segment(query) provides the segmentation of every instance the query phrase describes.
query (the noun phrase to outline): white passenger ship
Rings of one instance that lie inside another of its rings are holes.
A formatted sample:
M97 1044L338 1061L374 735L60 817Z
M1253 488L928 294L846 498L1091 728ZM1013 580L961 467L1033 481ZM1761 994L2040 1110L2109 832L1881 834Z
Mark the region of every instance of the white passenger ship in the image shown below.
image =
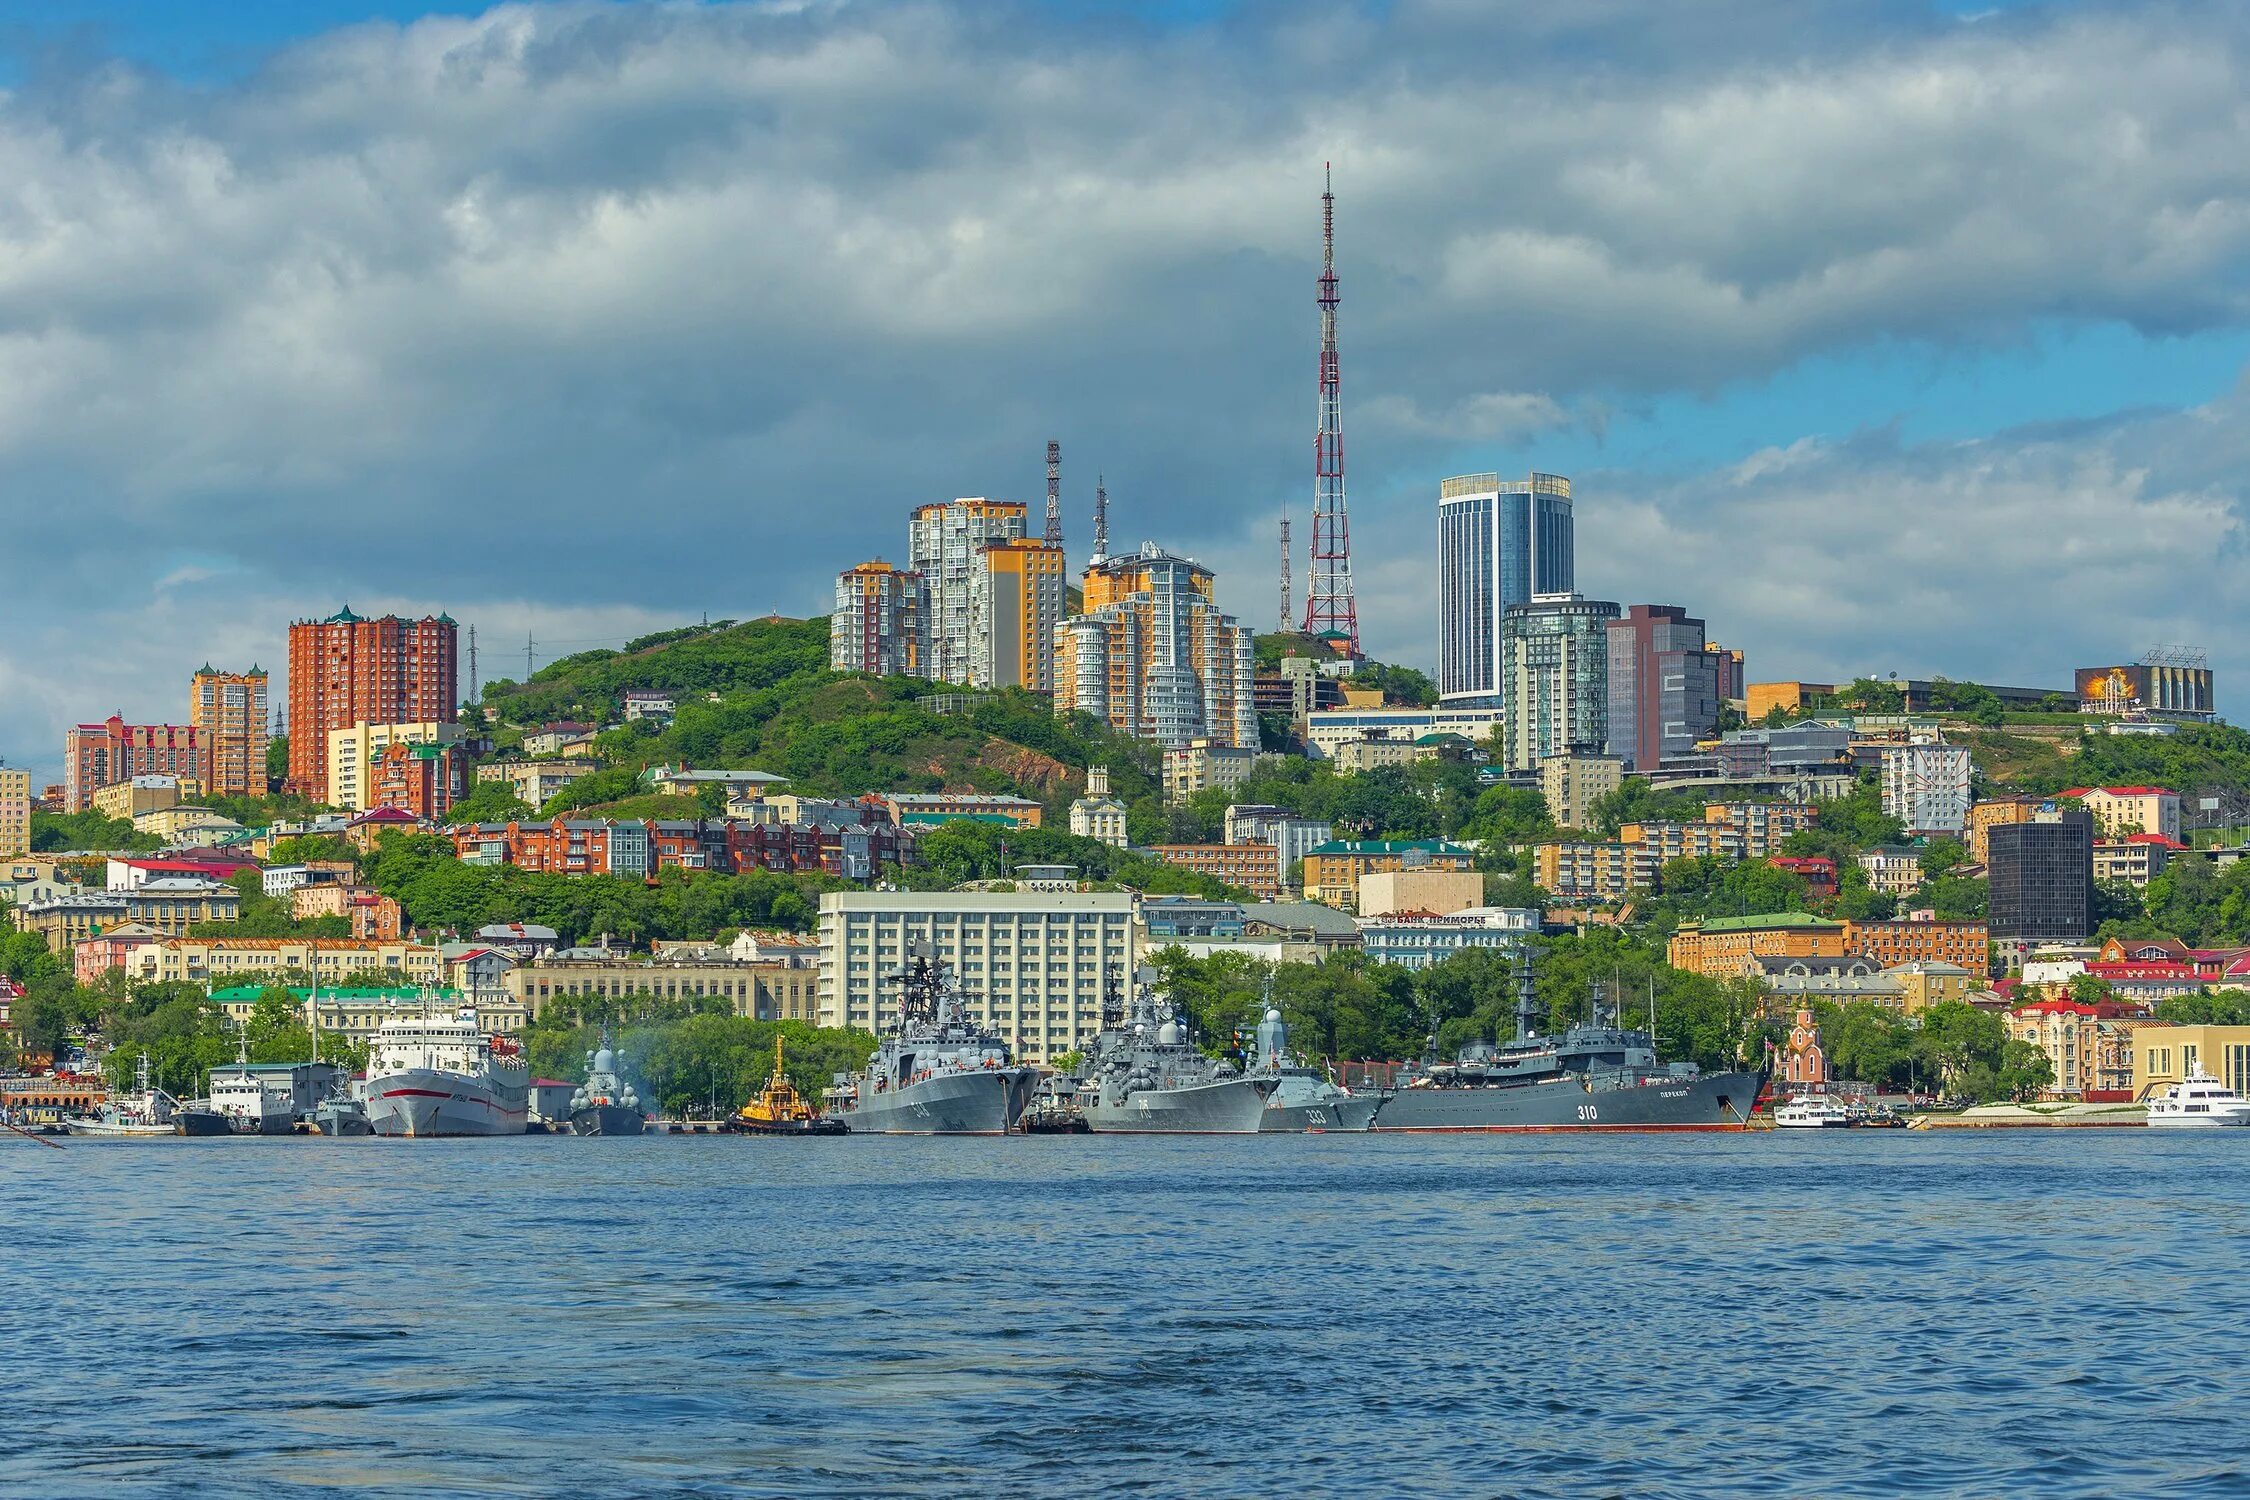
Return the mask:
M518 1135L525 1132L528 1116L529 1072L517 1045L510 1039L485 1035L472 1008L448 1017L433 1012L385 1020L378 1028L372 1044L365 1089L368 1121L376 1135L413 1137Z

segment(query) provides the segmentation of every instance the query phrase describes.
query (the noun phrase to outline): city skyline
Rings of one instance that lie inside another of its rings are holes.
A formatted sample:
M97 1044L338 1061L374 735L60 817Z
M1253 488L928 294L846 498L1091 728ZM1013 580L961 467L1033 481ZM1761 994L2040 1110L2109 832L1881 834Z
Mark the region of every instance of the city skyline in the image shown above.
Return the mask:
M587 12L535 7L407 25L215 38L250 62L214 69L119 23L104 45L147 71L135 104L104 91L106 55L20 56L1 117L53 211L17 233L9 302L41 311L0 451L39 504L11 518L22 569L0 611L0 757L54 780L63 727L107 715L169 723L197 663L275 661L284 620L353 607L479 624L489 680L535 635L545 657L696 618L825 612L838 568L893 550L898 509L971 493L1039 503L1045 441L1061 439L1070 577L1085 563L1095 474L1108 477L1121 550L1153 537L1212 566L1240 619L1272 617L1274 516L1309 538L1320 163L1335 161L1358 612L1371 655L1436 668L1434 485L1452 473L1568 474L1587 523L1576 586L1590 598L1682 602L1768 676L1829 679L1867 670L2047 682L2076 661L2132 660L2162 640L2203 644L2227 678L2242 579L2237 374L2250 349L2233 286L2249 253L2231 228L2182 237L2162 225L2244 197L2227 137L2200 135L2241 90L2250 32L2223 7L2187 6L2162 27L2102 8L1894 11L1817 31L1623 8L1577 23L1331 9L1297 19L1189 12L1143 28L1048 11L1009 41L940 6L896 41L918 91L873 64L819 76L884 10L781 20L727 9L605 15L601 36L635 62L630 81L595 82ZM1592 39L1615 54L1554 121L1493 140L1459 140L1445 122L1495 49L1536 66ZM952 89L1035 46L1084 86L1022 147L1023 97ZM877 137L917 119L959 158L942 172L886 159ZM2000 151L2029 187L2006 200L1974 192L1967 163ZM757 162L762 107L798 103L794 150ZM319 96L350 101L319 142L252 125L305 118ZM842 218L804 158L811 140L861 192ZM1744 151L1796 121L1773 171L1747 172ZM1113 117L1127 90L1166 102L1155 124ZM506 151L476 124L496 109L521 121ZM2095 109L2060 110L2052 83L2077 78ZM385 150L412 147L424 167L386 180ZM184 159L224 168L200 197ZM442 66L460 93L425 97ZM1225 101L1271 88L1249 116Z

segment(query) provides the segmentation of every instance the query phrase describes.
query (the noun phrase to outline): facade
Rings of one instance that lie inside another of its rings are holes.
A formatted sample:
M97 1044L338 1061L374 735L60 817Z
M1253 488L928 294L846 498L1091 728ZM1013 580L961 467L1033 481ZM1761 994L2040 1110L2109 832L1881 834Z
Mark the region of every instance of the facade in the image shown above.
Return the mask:
M2050 999L2021 1006L2003 1016L2009 1039L2037 1047L2048 1058L2053 1074L2052 1094L2076 1098L2102 1095L2131 1097L2134 1023L2146 1015L2135 1007L2113 1003L2088 1004L2064 999Z
M1776 727L1760 727L1726 732L1720 737L1719 760L1723 775L1740 779L1835 775L1857 776L1851 751L1852 730L1816 720Z
M167 775L191 779L200 787L205 781L205 764L202 733L191 725L128 725L116 714L104 722L75 725L66 732L65 755L64 812L75 813L89 809L96 791L140 776Z
M1774 855L1765 860L1769 865L1797 876L1805 882L1808 894L1817 898L1832 898L1839 894L1840 885L1838 871L1834 860L1827 856L1809 856L1797 857Z
M439 976L439 949L409 942L179 937L148 944L132 952L126 969L132 980L214 982L233 976L297 970L312 974L324 987L356 974L375 971L397 974L404 985L434 984Z
M512 866L549 873L646 879L668 869L738 873L757 868L786 873L825 873L849 879L869 880L880 865L902 863L909 836L895 825L872 819L864 823L760 823L729 819L638 820L557 818L547 822L461 824L443 830L464 863Z
M2134 665L2078 669L2074 677L2079 712L2109 715L2204 720L2216 717L2212 672L2201 660L2185 660L2168 663L2146 662Z
M1199 736L1183 746L1167 747L1163 753L1164 800L1172 805L1183 802L1212 786L1230 790L1248 781L1259 752L1253 747L1242 747Z
M814 969L789 964L721 959L648 961L580 949L514 966L501 977L501 988L534 1019L558 1000L577 1003L592 999L620 1002L644 997L664 1001L716 1001L737 1018L817 1022L818 974Z
M1615 603L1587 600L1575 595L1549 595L1509 606L1502 623L1500 646L1501 703L1504 714L1504 764L1508 770L1531 770L1550 755L1600 755L1608 741L1607 625L1619 615Z
M1138 955L1133 895L1126 892L880 892L825 893L821 898L820 1024L880 1032L896 1019L897 988L887 977L898 972L912 945L925 943L962 984L972 1016L1003 1035L1020 1061L1043 1065L1084 1046L1100 1030L1104 981L1129 985Z
M110 969L129 969L131 953L142 945L163 940L172 934L147 924L128 921L103 928L97 935L81 938L70 949L74 977L80 985L96 985Z
M2182 1080L2197 1067L2242 1095L2250 1098L2250 1025L2176 1025L2149 1023L2135 1027L2130 1045L2134 1062L2131 1086L2134 1098L2145 1098L2165 1086Z
M1637 891L1652 891L1657 887L1662 862L1655 848L1635 843L1560 840L1537 844L1533 850L1534 883L1544 891L1573 900L1614 903Z
M1544 595L1568 595L1575 589L1574 528L1570 482L1565 477L1535 473L1517 482L1488 472L1442 480L1439 501L1438 601L1440 628L1438 685L1443 702L1499 707L1505 691L1502 645L1508 609Z
M1845 925L1845 943L1847 950L1871 958L1886 968L1916 962L1956 965L1979 974L1987 972L1990 960L1988 927L1984 922L1908 918L1897 920L1848 921Z
M1780 1059L1778 1083L1820 1090L1826 1087L1830 1077L1825 1049L1810 1009L1800 1006L1795 1012L1790 1031Z
M875 560L860 564L839 574L831 623L831 669L882 676L921 676L928 649L926 622L928 606L927 590L920 574Z
M347 607L325 620L292 622L289 632L289 781L292 788L318 802L329 802L327 736L360 724L391 725L455 721L458 717L458 626L442 614L411 621L394 616L366 620Z
M1284 880L1311 850L1334 839L1332 824L1299 816L1285 808L1259 804L1231 804L1225 813L1224 838L1228 844L1263 843L1275 846L1278 861Z
M558 759L490 762L476 766L475 776L478 783L495 782L506 784L517 798L534 808L541 807L563 788L597 768L583 761Z
M1016 827L1040 827L1044 812L1040 803L1015 796L947 792L926 794L891 793L875 799L888 809L892 820L899 824L941 822L956 819L1007 823Z
M1311 758L1332 760L1341 746L1372 739L1414 741L1431 734L1453 734L1479 744L1501 730L1504 716L1498 707L1442 707L1434 709L1400 708L1346 708L1313 712L1306 720L1304 738Z
M1909 836L1959 836L1966 831L1970 804L1971 758L1968 747L1933 743L1891 745L1881 751L1882 809L1886 815L1900 819Z
M1446 870L1421 868L1370 872L1359 878L1357 912L1363 919L1408 914L1444 916L1484 905L1484 878L1475 870Z
M1618 843L1645 847L1655 855L1659 866L1679 858L1717 858L1731 863L1743 859L1745 846L1742 834L1729 824L1720 822L1677 822L1653 820L1622 825L1618 832Z
M1586 829L1594 826L1593 804L1621 789L1625 762L1614 756L1560 755L1543 758L1538 765L1541 789L1551 820L1562 829Z
M1718 712L1727 695L1721 691L1721 658L1707 648L1705 621L1688 616L1679 605L1632 605L1606 626L1608 751L1634 771L1658 770L1666 758L1693 754L1697 743L1718 734Z
M1996 826L1989 830L1989 923L1992 937L2006 947L2007 956L2019 960L2026 949L2044 942L2076 941L2092 931L2092 818L2082 809L2043 810L2030 822Z
M357 723L336 729L327 734L325 760L327 803L351 813L382 805L371 796L376 766L391 745L426 746L460 744L466 731L456 722L441 720L404 723Z
M1074 836L1088 838L1119 848L1128 846L1127 819L1129 810L1122 801L1111 794L1106 766L1095 766L1088 769L1085 795L1073 801L1070 810L1070 831Z
M189 724L200 732L204 757L204 774L211 796L263 796L267 789L266 757L269 719L267 674L257 666L242 674L218 672L206 663L191 679Z
M300 886L289 892L294 918L300 922L323 916L339 916L348 919L354 940L393 942L404 934L403 910L396 900L372 888L333 881Z
M971 581L972 662L969 685L978 688L1020 688L1051 695L1055 687L1055 644L1065 607L1066 567L1062 546L1036 538L1022 537L988 543L978 554Z
M1370 873L1411 869L1470 871L1474 866L1474 854L1466 847L1441 840L1401 841L1368 840L1364 841L1333 841L1313 848L1301 860L1304 899L1356 912L1360 879Z
M1907 897L1919 888L1923 880L1919 850L1909 846L1879 845L1859 851L1858 860L1872 890L1899 898Z
M339 1037L354 1043L370 1042L385 1019L420 1016L432 1002L420 987L332 988L324 984L318 992L316 1022L324 1037ZM479 1028L491 1034L512 1035L521 1031L524 1017L520 1007L474 995L440 995L437 1004L451 1007L463 999L473 1002ZM247 1024L266 988L257 984L214 989L211 1000L233 1025ZM295 985L289 990L300 1018L312 990ZM317 1103L326 1091L299 1083L305 1109ZM251 1068L286 1073L307 1068L304 1064L252 1064Z
M371 769L366 800L369 808L399 809L427 822L444 818L455 802L467 793L467 753L460 744L411 744L394 742L381 753Z
M1468 948L1511 950L1539 931L1542 913L1536 908L1492 908L1479 905L1439 915L1403 912L1363 918L1359 923L1361 946L1370 962L1412 969L1426 969Z
M2182 834L2182 803L2179 794L2168 789L2150 786L2074 787L2059 794L2062 799L2082 802L2103 837L2115 840L2138 834L2152 834L2177 842Z
M1057 713L1086 712L1106 721L1121 732L1177 749L1200 739L1255 753L1260 744L1256 713L1253 633L1217 608L1212 570L1146 543L1138 552L1096 559L1084 572L1083 613L1063 622L1054 634L1054 699Z
M1931 1006L1943 1002L1965 1002L1985 986L1987 971L1982 963L1973 968L1954 963L1916 960L1884 969L1885 976L1900 985L1902 1011L1909 1017L1919 1016Z
M105 817L132 821L148 813L165 810L203 795L200 780L169 775L142 775L101 789L92 795L93 808Z
M983 565L983 549L991 544L1028 538L1027 511L1023 504L975 497L918 506L910 516L908 569L921 578L925 611L921 635L928 645L920 675L934 680L971 686L988 674L979 664L974 594Z
M14 913L17 928L43 936L52 952L64 955L80 942L126 923L138 923L168 935L183 935L193 924L234 922L239 919L241 894L231 885L197 879L163 879L126 892L86 892L28 905Z
M2030 821L2046 799L2017 795L1976 800L1969 809L1966 843L1971 863L1982 865L1990 863L1989 832L1994 826Z
M0 766L0 859L11 859L27 854L30 849L31 780L28 772Z
M1846 924L1799 912L1746 917L1689 919L1674 933L1667 950L1671 966L1717 979L1758 973L1759 960L1769 958L1845 959L1850 956L1846 941Z
M1283 894L1283 874L1274 845L1259 843L1235 844L1206 844L1154 845L1149 851L1167 863L1201 873L1248 892L1262 900L1276 900Z
M2187 850L2187 845L2157 834L2134 834L2115 841L2097 841L2093 847L2093 876L2098 881L2116 881L2141 889L2166 868L2174 856Z
M1779 853L1785 840L1794 834L1815 827L1818 809L1810 803L1784 802L1725 802L1705 804L1704 821L1711 823L1723 823L1742 835L1744 858L1762 859Z

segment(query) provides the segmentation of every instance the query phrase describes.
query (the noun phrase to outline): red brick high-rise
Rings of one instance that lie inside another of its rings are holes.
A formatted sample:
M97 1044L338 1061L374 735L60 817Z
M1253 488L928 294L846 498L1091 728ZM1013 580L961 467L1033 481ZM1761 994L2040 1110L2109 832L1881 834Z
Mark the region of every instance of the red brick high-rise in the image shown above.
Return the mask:
M458 715L458 626L449 616L361 618L347 607L327 620L293 622L289 634L288 787L322 803L327 800L326 740L329 732L363 722L381 724L454 721Z

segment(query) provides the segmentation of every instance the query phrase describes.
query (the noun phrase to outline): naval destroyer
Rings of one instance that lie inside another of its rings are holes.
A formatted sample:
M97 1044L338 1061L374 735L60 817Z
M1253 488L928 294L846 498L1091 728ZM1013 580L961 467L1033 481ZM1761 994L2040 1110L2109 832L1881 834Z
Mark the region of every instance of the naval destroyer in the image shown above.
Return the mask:
M902 970L890 978L900 986L897 1022L860 1072L841 1079L828 1095L830 1115L843 1119L851 1133L928 1134L1005 1134L1019 1125L1037 1083L1037 1070L1014 1062L1002 1037L971 1019L964 996L925 944L917 944Z
M473 1010L465 1009L450 1018L428 1013L383 1020L374 1037L365 1086L368 1120L375 1135L393 1137L522 1135L528 1120L529 1073L514 1042L482 1033Z
M1281 1084L1278 1076L1242 1074L1229 1062L1205 1055L1190 1039L1188 1028L1168 999L1153 993L1153 971L1143 969L1129 1006L1120 1002L1112 985L1104 1000L1104 1029L1092 1041L1077 1092L1081 1113L1093 1132L1254 1133L1260 1131L1267 1100Z
M1277 1081L1258 1123L1260 1132L1368 1131L1384 1098L1378 1093L1353 1093L1294 1055L1289 1049L1288 1032L1279 1009L1270 1003L1270 989L1245 1074L1252 1079L1271 1078Z
M1659 1064L1652 1031L1628 1030L1613 1012L1613 1025L1588 1024L1569 1027L1558 1036L1536 1031L1539 1011L1529 953L1519 958L1515 1037L1499 1047L1478 1041L1463 1049L1452 1063L1429 1062L1381 1106L1372 1128L1376 1131L1708 1131L1745 1129L1764 1078L1756 1069L1703 1074L1693 1063Z

